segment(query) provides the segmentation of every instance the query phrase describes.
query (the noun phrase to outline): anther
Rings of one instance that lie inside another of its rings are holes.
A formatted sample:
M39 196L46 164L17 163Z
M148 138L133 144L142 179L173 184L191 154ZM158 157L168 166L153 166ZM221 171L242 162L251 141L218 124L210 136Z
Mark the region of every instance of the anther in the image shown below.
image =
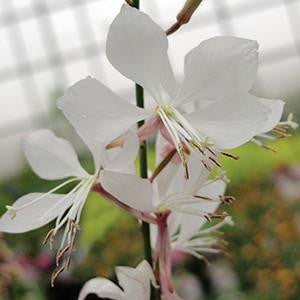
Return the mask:
M231 196L225 196L219 195L219 198L221 202L226 204L231 205L236 201L235 197Z
M274 153L278 152L273 148L265 144L261 144L261 147Z
M207 147L206 148L212 155L217 156L217 155L211 148Z
M51 229L47 234L42 243L44 245L48 243L49 241L50 248L52 251L54 240L55 230L53 229Z
M206 215L211 222L211 219L223 219L227 217L229 215L225 212L219 214L213 213L209 213Z
M197 148L202 155L206 155L205 154L203 150L200 145L195 142L196 141L190 140L189 143L196 148Z
M185 172L185 179L189 179L189 175L188 168L187 159L185 151L184 146L181 142L178 146L180 158L181 158L182 162Z
M222 167L220 163L216 160L213 158L209 156L209 159L214 162L214 164L218 166L218 167Z
M192 196L199 199L213 201L213 199L205 196L198 195L194 195Z
M221 154L227 157L231 158L235 160L239 160L241 158L238 156L234 155L230 153L225 152L221 152Z
M59 266L59 263L61 259L64 255L71 247L71 245L68 245L62 249L59 249L56 256L56 265Z
M53 272L51 276L51 287L54 287L54 284L56 279L59 275L60 274L65 270L65 265L63 266L59 269L58 270Z
M212 169L211 168L205 160L201 160L201 161L204 166L208 171L212 171Z

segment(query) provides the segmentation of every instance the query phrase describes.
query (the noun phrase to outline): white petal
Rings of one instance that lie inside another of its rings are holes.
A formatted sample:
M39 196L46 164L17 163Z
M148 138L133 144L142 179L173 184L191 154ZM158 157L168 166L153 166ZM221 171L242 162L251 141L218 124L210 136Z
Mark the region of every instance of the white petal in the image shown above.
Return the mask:
M105 167L106 170L117 171L123 172L133 165L136 159L139 148L139 140L137 135L134 131L130 130L125 136L125 141L122 147L120 148L118 152L113 158Z
M123 133L138 121L143 119L149 115L146 111L135 106L123 100L116 95L107 87L95 79L89 77L80 81L68 89L63 97L58 100L58 106L63 112L66 117L93 153L94 159L98 162L100 154L99 150L104 144L109 142Z
M103 298L107 298L117 300L127 300L122 290L115 284L111 281L105 278L97 277L99 278L94 278L86 282L82 288L79 295L78 300L83 300L90 294L95 294L99 297Z
M176 173L174 169L170 168L169 174L164 174L164 169L158 177L157 176L157 181L159 185L163 185L166 183L168 184L167 189L167 193L168 195L172 194L176 195L177 194L192 194L201 187L207 179L210 173L203 165L200 160L199 156L194 153L191 153L188 158L188 165L189 179L183 180L184 176L184 171L180 164L178 167ZM167 179L163 180L166 175L172 179L167 182ZM160 191L167 188L159 187ZM212 168L213 163L208 162L210 163ZM170 166L167 166L166 169L168 168Z
M159 198L161 199L165 197L166 197L170 187L171 186L176 188L176 190L180 190L180 188L183 184L180 179L185 178L183 177L180 178L181 172L179 176L178 171L182 168L181 165L175 164L171 162L159 173L159 174L155 179L153 183L154 184L156 185L158 193ZM172 185L172 184L176 179L177 181L176 183ZM180 186L176 185L180 183Z
M151 271L152 274L149 273L150 271L148 267L147 268L145 263L144 263L139 265L136 269L128 267L116 267L116 272L118 279L119 283L123 288L126 299L135 300L150 300L150 281L153 277L152 269Z
M207 137L220 149L230 149L239 146L248 141L259 132L266 120L269 109L259 101L256 97L249 94L239 93L234 93L223 98L223 101L216 101L192 113L185 116L191 123L203 136Z
M155 287L156 285L156 281L152 268L149 263L145 260L143 260L136 268L137 271L142 272L143 276L152 282Z
M162 85L173 98L176 88L176 84L167 53L168 45L168 41L164 31L145 14L143 12L124 4L120 12L111 25L107 38L106 50L107 56L112 65L125 76L130 79L139 84L149 91L157 101Z
M182 214L180 235L179 238L178 243L188 240L194 236L202 226L206 223L206 219L195 216L194 215ZM226 185L223 181L219 180L207 185L199 190L197 194L202 196L207 197L214 199L218 199L219 195L223 195L225 191ZM214 213L217 209L220 204L221 203L217 201L199 200L199 203L188 206L196 211L198 210L207 213Z
M100 174L100 183L106 191L115 197L120 201L133 208L145 212L151 212L155 211L152 201L153 192L151 184L148 179L143 179L134 175L128 174L119 173L110 171L103 170Z
M220 37L215 37L204 41L198 46L189 52L185 59L185 78L176 100L177 104L192 101L216 99L226 93L234 91L239 91L248 92L253 85L257 71L258 61L258 52L257 54L258 45L256 41L249 40L235 37L225 36Z
M180 225L181 223L182 218L183 214L175 211L172 211L168 219L168 227L169 235L170 237L177 233Z
M41 178L50 180L63 178L73 176L81 178L88 176L87 172L81 167L74 149L70 143L64 139L55 136L53 132L45 129L35 132L23 140L23 147L26 157L35 173Z
M7 212L1 216L0 221L0 232L17 233L21 233L25 232L30 231L43 226L51 221L66 210L73 202L73 197L64 197L67 195L59 194L49 194L39 200L28 206L16 211L16 216L12 219L9 213ZM19 208L46 194L38 193L31 193L23 196L14 202L13 206L15 209ZM58 206L59 200L61 202Z
M260 99L261 103L262 103L267 106L270 110L267 120L264 124L264 125L260 133L264 133L272 130L279 122L281 118L283 110L285 104L282 100L264 99Z

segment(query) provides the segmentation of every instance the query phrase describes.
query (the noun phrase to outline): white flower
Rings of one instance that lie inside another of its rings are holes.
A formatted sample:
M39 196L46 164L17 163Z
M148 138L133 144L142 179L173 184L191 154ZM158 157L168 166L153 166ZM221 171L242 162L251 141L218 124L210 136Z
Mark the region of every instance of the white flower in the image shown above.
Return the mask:
M212 207L217 207L220 203L224 202L224 198L221 193L211 198L207 198L205 190L207 186L216 181L225 186L225 183L217 178L212 180L207 181L210 172L197 164L198 160L197 155L193 154L189 157L188 166L191 175L188 180L182 180L184 170L177 165L170 163L162 170L152 183L147 179L143 179L135 175L112 172L107 170L103 170L100 175L101 187L106 191L121 202L135 209L145 213L160 213L169 211L178 212L199 218L209 220L219 215L211 214ZM128 189L129 185L132 188ZM223 218L223 215L218 216Z
M151 266L144 260L135 268L119 266L120 267L116 267L116 274L120 285L122 288L121 290L116 284L109 280L102 277L94 278L86 282L80 292L78 300L83 300L91 293L95 294L99 297L103 298L107 298L117 300L150 300L150 283L151 281L155 287L156 285L154 275Z
M182 203L183 207L173 210L169 216L168 223L169 237L171 241L171 246L172 250L178 250L195 256L198 258L204 258L202 254L205 253L217 253L220 251L214 248L217 244L217 239L211 236L216 230L226 224L230 223L231 217L223 214L216 214L216 211L219 207L221 203L234 201L233 197L228 196L224 196L226 184L223 180L216 178L213 180L206 180L207 176L203 176L201 184L194 186L192 195L197 195L201 198L189 197L190 201L186 201ZM172 195L178 193L182 188L178 177L176 177L168 180L174 181L168 186L168 193ZM202 230L202 227L208 222L209 216L213 216L222 218L224 219L217 224ZM173 169L170 167L162 172L158 177L162 182L169 178L171 173L174 173L174 164ZM157 237L157 227L151 224L151 241L154 248ZM199 218L199 214L201 213L208 217L205 218Z
M57 255L57 266L63 255L67 256L63 266L59 271L68 267L76 233L79 229L79 221L82 210L88 195L92 188L98 181L98 177L102 170L110 170L112 173L121 171L128 172L136 157L139 145L137 137L133 132L129 132L125 143L122 150L115 149L113 154L105 149L105 145L98 144L98 149L91 147L95 162L94 174L89 174L81 167L74 149L71 144L67 141L54 135L50 130L44 129L36 132L28 136L24 141L23 146L25 154L33 170L39 177L49 180L66 178L71 177L47 193L31 193L21 197L13 205L7 207L8 211L0 218L0 232L17 233L26 232L40 227L56 219L55 226L47 235L45 242L50 241L50 245L52 245L54 237L60 228L65 226L65 230L63 236ZM73 182L78 182L73 189L67 194L60 194L54 193L61 188Z
M168 41L164 31L145 14L125 4L111 25L107 39L106 54L113 66L125 76L144 87L158 104L154 111L142 110L121 99L97 80L90 78L82 80L69 89L57 104L72 124L78 128L81 135L86 135L90 127L95 128L95 136L101 133L108 143L111 137L116 138L139 120L145 119L150 120L155 116L159 118L178 152L185 168L187 161L186 151L196 151L202 160L210 158L215 159L214 153L210 150L207 141L219 149L228 149L236 147L250 140L263 127L270 111L259 99L248 92L252 86L256 76L258 62L257 45L255 41L225 36L208 39L192 50L186 55L185 62L184 79L181 84L177 84L168 57ZM184 109L188 103L194 103L197 109L188 114Z

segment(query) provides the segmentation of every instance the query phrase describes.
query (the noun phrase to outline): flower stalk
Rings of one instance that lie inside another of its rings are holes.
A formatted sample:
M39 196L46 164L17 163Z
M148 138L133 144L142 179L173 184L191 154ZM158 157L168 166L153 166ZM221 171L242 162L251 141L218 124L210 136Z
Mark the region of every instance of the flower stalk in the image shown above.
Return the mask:
M149 262L150 265L152 265L152 254L150 238L150 231L149 224L145 222L142 222L141 231L143 236L144 250L145 259ZM147 169L148 169L147 160L147 146L146 141L140 145L139 156L140 176L143 178L148 178L148 174ZM136 96L136 103L138 107L143 108L144 108L144 93L143 89L140 85L136 84L135 86ZM139 9L139 0L133 0L130 5L136 8ZM144 123L144 121L140 121L139 123L138 121L138 127L141 127Z

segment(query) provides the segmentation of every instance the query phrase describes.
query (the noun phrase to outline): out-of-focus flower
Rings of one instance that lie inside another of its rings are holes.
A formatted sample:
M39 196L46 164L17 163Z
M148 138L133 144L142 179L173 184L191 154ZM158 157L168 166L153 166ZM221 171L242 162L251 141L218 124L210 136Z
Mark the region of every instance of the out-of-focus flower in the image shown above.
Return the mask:
M91 141L88 137L84 139L92 152L95 163L95 167L94 174L90 175L81 167L74 149L69 142L56 136L49 130L44 129L36 132L28 136L24 141L23 145L26 156L32 168L41 178L51 180L72 177L53 189L46 193L32 193L21 197L11 206L7 207L8 211L0 218L0 232L17 233L26 232L43 226L56 218L55 227L48 233L44 242L50 242L50 246L52 247L53 240L58 230L65 226L65 230L63 236L60 247L57 253L56 262L59 267L60 261L64 256L64 263L53 275L52 280L61 272L69 267L70 259L74 246L75 236L79 229L79 222L81 213L85 202L89 193L98 180L99 173L108 170L113 173L117 171L128 171L133 164L138 150L139 144L137 137L133 132L129 132L126 141L123 146L122 150L117 149L113 154L105 149L105 145L101 145L98 141L98 149L94 148L96 140ZM80 181L68 194L58 194L54 192L71 183ZM100 177L105 178L103 174Z
M278 191L286 201L295 202L299 201L300 197L300 164L296 164L292 165L282 166L275 171L273 176L275 183L275 185Z
M236 147L252 139L254 135L260 132L271 111L261 100L249 93L256 76L258 62L257 45L255 41L226 36L212 38L203 42L188 53L185 59L185 78L179 86L176 81L167 55L168 41L164 31L145 14L136 9L124 4L119 14L112 23L107 37L106 54L113 66L125 76L144 87L150 94L157 104L155 110L149 111L140 109L121 99L110 90L97 80L89 78L82 80L69 89L58 105L72 124L82 123L79 132L85 135L89 128L94 128L93 136L104 134L117 138L128 128L141 119L151 120L150 129L145 131L150 135L160 130L174 145L185 169L187 168L188 152L195 152L200 157L200 161L206 166L209 159L217 164L214 148L229 149ZM187 103L194 103L198 108L188 114L184 109ZM187 169L184 176L188 177ZM72 104L66 107L65 103ZM146 121L145 127L149 125Z
M116 267L116 273L121 289L113 282L105 278L100 277L94 278L85 283L79 295L78 300L83 300L91 293L95 294L99 297L103 298L107 298L117 300L150 300L150 282L156 287L156 281L151 267L146 261L142 261L136 268L127 267L123 266Z

